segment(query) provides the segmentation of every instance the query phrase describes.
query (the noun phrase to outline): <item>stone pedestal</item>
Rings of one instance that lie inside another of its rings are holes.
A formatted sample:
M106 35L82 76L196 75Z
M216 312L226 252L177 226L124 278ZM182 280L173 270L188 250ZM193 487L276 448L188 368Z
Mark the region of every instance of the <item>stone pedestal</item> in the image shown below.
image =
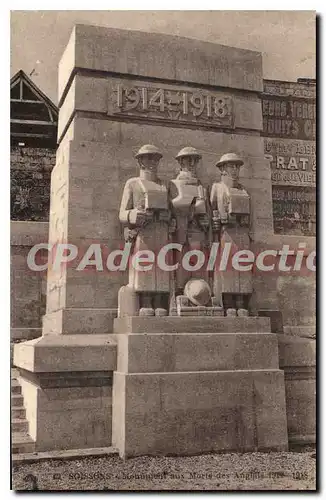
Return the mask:
M111 445L112 385L112 374L116 366L116 345L110 335L47 335L15 346L14 355L14 365L19 368L19 375L29 428L29 434L34 441L36 451L63 450L85 448L106 447Z
M278 351L276 335L270 333L270 323L268 318L187 318L169 317L148 319L138 318L116 319L114 326L118 348L117 368L113 376L113 413L112 442L122 457L142 455L183 455L227 451L287 450L287 434L284 383L284 376L278 365Z

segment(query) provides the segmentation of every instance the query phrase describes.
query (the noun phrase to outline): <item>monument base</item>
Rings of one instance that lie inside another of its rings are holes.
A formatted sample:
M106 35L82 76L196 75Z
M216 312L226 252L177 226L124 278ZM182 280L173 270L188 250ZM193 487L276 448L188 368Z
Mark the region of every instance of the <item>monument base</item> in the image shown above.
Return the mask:
M114 326L118 348L117 370L113 376L112 442L123 458L144 455L187 455L226 451L246 451L287 450L288 444L283 371L279 370L277 340L276 335L270 333L269 318L179 318L173 317L144 319L138 317L115 319ZM200 327L192 322L201 320ZM188 332L199 328L200 333Z
M109 335L54 335L48 334L40 338L15 345L14 352L14 364L19 372L19 378L29 427L27 432L34 442L36 451L43 451L106 447L111 445L112 385L112 374L116 367L116 346Z

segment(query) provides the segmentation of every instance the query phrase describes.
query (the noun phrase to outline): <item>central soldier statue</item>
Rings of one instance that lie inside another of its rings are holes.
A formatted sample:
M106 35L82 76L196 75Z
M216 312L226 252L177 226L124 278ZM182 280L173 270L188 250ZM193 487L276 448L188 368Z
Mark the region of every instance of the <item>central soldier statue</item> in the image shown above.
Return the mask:
M175 251L174 261L177 266L174 276L173 284L171 285L172 293L170 305L170 314L182 316L189 315L220 315L222 310L211 295L210 274L207 270L207 261L211 243L211 222L209 200L208 194L198 177L198 165L202 156L194 147L184 147L176 156L179 166L179 172L175 179L171 180L169 186L169 194L172 217L175 227L171 234L173 242L182 245L182 252ZM183 260L186 253L192 251L195 257L197 252L198 265ZM205 260L200 262L204 254Z

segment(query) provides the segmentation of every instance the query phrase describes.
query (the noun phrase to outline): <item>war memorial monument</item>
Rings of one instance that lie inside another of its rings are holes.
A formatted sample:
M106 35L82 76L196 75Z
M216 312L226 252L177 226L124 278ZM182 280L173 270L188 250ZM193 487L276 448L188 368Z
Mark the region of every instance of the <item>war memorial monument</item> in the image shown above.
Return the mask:
M57 267L48 262L46 309L41 337L14 345L14 365L18 369L30 437L37 451L115 447L123 458L145 455L186 455L226 451L286 451L291 444L315 443L315 341L310 337L314 327L314 275L309 271L315 246L314 237L274 233L270 158L264 150L262 96L263 91L262 56L257 52L173 36L76 24L59 65L59 99L58 150L51 178L49 250L68 243L79 249L75 260L61 254L63 264ZM306 263L306 273L263 272L250 261L249 253L265 262L285 246L293 252L287 254ZM83 268L79 265L86 254L95 261L105 254L115 270ZM243 253L233 265L215 266L210 259L221 263L226 248ZM114 259L128 245L132 252L131 264L122 272ZM92 245L105 249L99 257Z

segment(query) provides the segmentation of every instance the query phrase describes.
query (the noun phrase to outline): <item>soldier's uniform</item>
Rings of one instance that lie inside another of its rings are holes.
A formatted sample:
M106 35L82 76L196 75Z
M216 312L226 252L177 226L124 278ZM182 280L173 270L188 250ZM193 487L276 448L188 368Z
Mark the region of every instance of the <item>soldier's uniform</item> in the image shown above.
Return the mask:
M250 249L249 229L250 219L250 198L248 194L238 182L240 166L244 163L235 153L229 153L222 156L217 165L223 173L221 181L212 185L210 198L212 211L214 220L219 221L221 229L219 233L220 241L220 258L226 243L231 243L231 255L240 250L246 250ZM252 292L252 273L248 271L236 271L230 264L225 271L216 270L214 277L214 295L221 297L225 309L237 310L241 309L243 315L248 308L249 299ZM229 172L227 176L227 168Z
M171 206L172 215L175 220L176 228L172 236L173 241L183 246L183 252L175 252L175 260L179 265L175 275L175 287L177 292L182 291L187 281L191 278L200 278L207 279L205 267L197 271L186 271L182 265L182 259L184 254L188 251L194 249L207 253L209 223L208 210L208 195L197 176L195 171L189 172L181 167L181 170L175 179L171 180L169 184L169 195ZM178 161L186 157L192 157L198 161L202 156L195 148L189 147L185 147L175 156Z
M131 256L140 251L153 251L156 261L159 250L168 243L168 229L169 217L167 188L157 176L143 175L141 170L141 175L128 180L125 185L121 203L119 217L120 221L125 227L125 240L133 243ZM147 309L146 314L153 315L155 308L163 308L162 295L168 294L170 289L169 273L160 269L154 262L151 270L142 271L135 269L133 265L129 265L129 280L128 287L138 294L140 299L140 308ZM155 146L147 145L142 147L136 155L138 159L145 155L156 155L161 158L163 156ZM144 225L136 225L137 212L152 212L152 215ZM165 298L165 307L168 303L168 298Z

